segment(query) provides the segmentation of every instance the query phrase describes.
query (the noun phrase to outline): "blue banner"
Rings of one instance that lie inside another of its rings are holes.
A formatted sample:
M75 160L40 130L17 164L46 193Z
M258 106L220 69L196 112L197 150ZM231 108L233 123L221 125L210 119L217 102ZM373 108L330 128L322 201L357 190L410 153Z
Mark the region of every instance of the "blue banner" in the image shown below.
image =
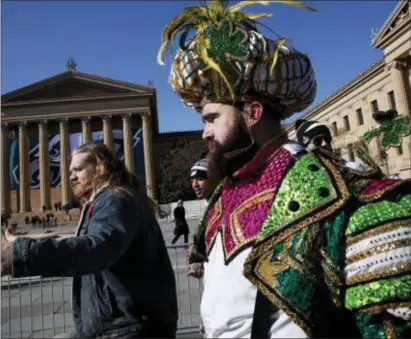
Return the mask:
M61 185L60 164L60 135L49 136L50 174L50 187L57 187ZM30 189L38 189L40 185L39 178L39 146L38 137L29 137L29 144L30 179ZM133 136L134 157L135 161L136 174L142 182L145 182L145 177L144 156L142 140L142 130L138 129ZM17 190L19 185L19 172L18 139L14 139L11 143L10 148L10 180L11 190ZM117 155L123 160L124 158L124 151L122 130L113 130L113 148ZM70 152L82 144L82 133L74 133L70 135ZM93 141L98 141L103 142L103 131L92 132L92 137Z

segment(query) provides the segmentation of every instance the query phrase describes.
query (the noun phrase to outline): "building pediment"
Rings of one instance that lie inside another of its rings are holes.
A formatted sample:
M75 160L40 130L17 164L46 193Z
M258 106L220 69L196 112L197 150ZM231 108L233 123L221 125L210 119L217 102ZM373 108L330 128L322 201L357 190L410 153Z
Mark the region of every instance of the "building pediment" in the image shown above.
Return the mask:
M409 25L411 24L411 2L407 0L403 1L403 0L398 2L397 6L396 6L391 14L387 19L383 25L373 39L372 44L374 48L384 48L389 40L395 37L399 34L405 29L409 29Z
M135 94L143 95L146 94L150 96L155 92L154 88L111 79L99 76L92 75L75 71L68 71L55 76L2 95L2 104L15 102L30 101L55 100L83 98L107 97L120 95Z

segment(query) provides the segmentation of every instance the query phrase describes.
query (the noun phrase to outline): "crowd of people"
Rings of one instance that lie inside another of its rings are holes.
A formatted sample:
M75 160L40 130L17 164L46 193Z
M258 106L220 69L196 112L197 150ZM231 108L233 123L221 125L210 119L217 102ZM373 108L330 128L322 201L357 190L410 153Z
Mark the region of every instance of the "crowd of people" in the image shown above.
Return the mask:
M176 225L174 243L183 235L188 247L189 276L203 278L204 288L201 300L202 329L206 338L306 338L310 337L379 338L411 338L411 181L385 177L381 169L348 162L333 152L331 132L320 122L300 120L296 122L297 140L289 140L280 122L308 107L314 101L317 86L314 72L309 57L283 41L270 39L257 30L255 19L258 15L240 11L242 6L228 8L227 2L212 1L207 7L204 16L187 15L192 8L176 18L164 29L159 57L162 63L163 52L181 32L180 45L171 67L170 83L183 102L199 112L204 123L203 138L208 147L207 157L196 163L187 177L198 199L207 199L207 209L190 242L183 201L179 201L174 212ZM73 312L75 328L72 332L61 334L59 338L175 338L178 315L176 281L161 230L155 216L155 207L138 178L126 170L123 162L106 145L90 143L73 150L70 167L70 180L75 196L83 207L75 238L38 240L21 238L2 243L1 273L16 276L73 276ZM191 28L196 33L186 41Z

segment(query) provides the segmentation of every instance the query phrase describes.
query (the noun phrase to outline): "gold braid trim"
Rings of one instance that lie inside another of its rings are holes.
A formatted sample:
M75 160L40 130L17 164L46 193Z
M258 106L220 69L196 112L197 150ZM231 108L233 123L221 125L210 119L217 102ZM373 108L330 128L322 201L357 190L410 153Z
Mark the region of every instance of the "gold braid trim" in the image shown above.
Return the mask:
M326 263L327 264L335 270L338 271L341 269L335 265L333 261L329 257L327 253L322 249L321 251L320 249L320 253L321 255L324 259Z
M383 319L383 323L385 338L388 339L394 339L397 337L391 320L384 314Z
M370 314L378 314L383 312L387 310L388 309L392 309L406 307L404 308L410 307L411 309L411 301L406 301L408 302L391 302L383 304L379 304L374 306L369 306L359 309L360 312L362 312Z
M352 237L347 237L346 243L347 247L357 243L361 241L370 237L374 236L391 231L396 230L398 230L405 227L409 227L411 224L411 219L407 219L405 220L401 220L387 223L359 234Z
M382 278L386 278L409 272L411 271L411 263L406 263L404 264L390 265L381 269L356 275L346 279L346 286L350 286L361 283L368 282L368 281Z
M265 284L260 281L259 279L252 276L246 276L249 281L264 295L275 305L290 317L293 321L296 324L309 336L307 337L312 337L312 325L307 321L305 315L301 314L296 310L292 309L290 305L278 294L270 288L271 289L267 288Z
M340 277L337 274L330 270L330 268L323 262L321 265L325 273L328 277L330 281L334 283L334 284L338 286L342 286L342 281Z

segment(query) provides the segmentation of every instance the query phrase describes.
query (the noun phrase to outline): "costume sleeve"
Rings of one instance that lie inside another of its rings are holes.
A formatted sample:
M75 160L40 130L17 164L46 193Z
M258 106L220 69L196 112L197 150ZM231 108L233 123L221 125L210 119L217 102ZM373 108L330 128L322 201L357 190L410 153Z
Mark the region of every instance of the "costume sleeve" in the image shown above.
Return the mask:
M367 203L356 210L350 217L346 230L346 243L344 273L346 291L345 292L345 307L356 313L357 322L364 337L388 337L390 332L403 336L406 331L410 331L411 311L411 192L406 193L391 194L389 199L382 199Z

